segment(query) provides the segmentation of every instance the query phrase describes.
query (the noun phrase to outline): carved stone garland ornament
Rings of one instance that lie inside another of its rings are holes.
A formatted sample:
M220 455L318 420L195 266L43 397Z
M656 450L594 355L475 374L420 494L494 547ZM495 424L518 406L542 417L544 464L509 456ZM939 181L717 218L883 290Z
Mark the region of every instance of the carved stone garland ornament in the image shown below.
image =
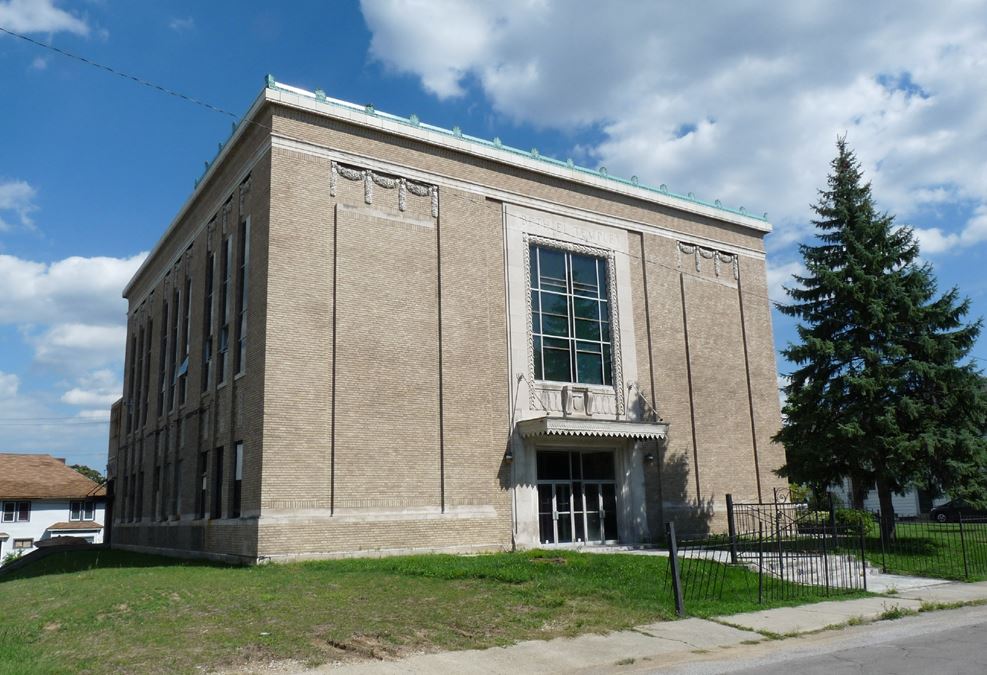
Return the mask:
M374 196L374 185L387 189L398 189L398 207L401 212L405 211L407 207L407 192L417 196L431 198L431 217L438 217L438 186L419 183L400 177L385 176L368 169L361 169L345 166L332 160L330 178L330 196L335 197L337 192L337 185L339 177L352 181L363 181L364 187L364 199L367 204L372 204Z
M681 269L683 262L683 253L687 255L693 255L695 259L695 268L697 273L701 271L701 259L713 260L714 264L714 272L716 276L720 276L721 272L721 263L726 263L731 265L734 279L739 281L739 258L737 254L729 253L712 249L704 248L695 244L689 244L682 242L678 242L676 254L677 262L677 266Z

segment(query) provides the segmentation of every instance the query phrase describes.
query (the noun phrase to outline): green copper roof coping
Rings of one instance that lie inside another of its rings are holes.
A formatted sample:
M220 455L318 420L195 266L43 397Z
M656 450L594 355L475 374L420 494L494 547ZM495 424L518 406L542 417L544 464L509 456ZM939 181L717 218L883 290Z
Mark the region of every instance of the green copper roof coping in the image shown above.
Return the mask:
M605 167L596 170L574 164L571 160L562 161L555 158L543 155L535 149L527 151L503 144L498 137L492 141L463 133L457 125L452 130L422 122L414 113L407 118L378 110L370 103L363 106L326 96L320 88L316 93L276 82L272 75L266 75L265 80L266 88L311 98L319 103L349 110L363 112L371 117L384 119L413 128L423 129L511 154L547 163L579 173L654 193L768 223L767 213L759 215L750 212L743 206L735 208L722 205L719 200L711 201L697 198L693 193L683 194L671 191L663 184L657 187L640 182L636 175L629 179L609 174Z

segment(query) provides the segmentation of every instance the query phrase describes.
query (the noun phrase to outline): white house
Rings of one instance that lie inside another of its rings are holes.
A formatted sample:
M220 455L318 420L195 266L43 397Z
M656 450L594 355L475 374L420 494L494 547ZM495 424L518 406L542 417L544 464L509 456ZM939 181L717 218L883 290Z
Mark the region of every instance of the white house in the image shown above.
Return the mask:
M67 466L64 461L48 455L0 453L0 564L9 553L27 553L36 548L40 542L61 536L77 537L92 543L102 543L105 508L105 488Z

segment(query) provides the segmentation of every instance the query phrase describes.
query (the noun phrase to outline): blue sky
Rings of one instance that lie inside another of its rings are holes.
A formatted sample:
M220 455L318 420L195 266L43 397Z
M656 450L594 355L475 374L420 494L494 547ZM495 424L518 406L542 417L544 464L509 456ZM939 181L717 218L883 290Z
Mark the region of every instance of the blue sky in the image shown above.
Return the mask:
M124 2L120 0L0 0L0 25L241 115L258 93L267 72L280 81L441 125L595 167L755 211L767 211L776 229L768 240L771 295L800 266L796 245L811 235L809 205L824 182L837 135L845 132L862 161L879 203L916 231L943 287L957 285L972 301L973 317L987 312L987 91L980 84L987 69L987 7L983 2L929 3L737 2L697 9L689 3L522 0L465 3L403 0L352 2ZM102 469L105 458L108 407L121 391L125 305L119 292L191 191L195 179L230 131L231 118L24 42L0 34L0 134L0 451L47 452ZM793 336L790 322L775 312L776 343L781 346ZM980 340L974 355L987 360L987 339Z

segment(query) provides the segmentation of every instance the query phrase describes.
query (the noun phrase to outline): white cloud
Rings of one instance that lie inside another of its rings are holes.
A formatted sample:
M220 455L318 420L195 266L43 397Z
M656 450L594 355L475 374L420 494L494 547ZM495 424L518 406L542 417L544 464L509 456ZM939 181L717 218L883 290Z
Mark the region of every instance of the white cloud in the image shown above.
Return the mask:
M9 230L13 225L4 219L4 212L12 213L21 225L28 228L34 227L30 214L38 208L34 202L37 192L30 184L22 180L0 180L0 231Z
M111 405L121 396L122 382L110 369L99 369L79 378L75 386L65 392L61 397L61 401L69 405L85 408L92 408L109 411ZM92 416L92 411L82 411L83 416Z
M987 204L980 204L960 232L948 233L937 227L929 228L914 228L913 231L919 242L921 252L925 254L934 254L954 251L987 241Z
M122 324L110 326L71 323L54 325L38 334L30 334L28 338L35 351L35 360L40 364L51 367L59 372L74 373L111 364L122 364L127 329Z
M5 2L0 0L0 24L13 31L24 33L31 33L42 32L47 33L68 32L85 36L89 34L90 28L86 21L72 13L57 7L55 0L9 0Z
M963 199L980 206L987 203L987 163L982 162L982 149L987 146L987 89L975 86L987 67L987 14L982 3L877 2L851 6L841 3L740 2L717 5L712 12L681 2L602 3L589 0L526 0L462 4L405 0L363 0L361 7L372 34L371 57L398 71L418 76L424 88L441 98L461 95L468 87L478 87L503 117L537 126L570 129L597 128L603 135L588 156L617 175L638 175L645 181L758 212L767 211L778 227L778 244L787 245L804 234L819 187L824 186L837 135L848 133L882 206L906 219L944 200ZM977 225L955 243L968 246L982 241Z
M766 271L767 279L768 295L772 302L779 303L788 303L790 299L784 290L785 286L791 288L796 286L793 275L803 276L806 271L802 263L796 261L775 265L769 259Z
M32 70L42 71L47 69L49 63L49 59L41 56L36 56L32 61L31 66L30 66Z
M184 18L175 18L171 19L168 25L171 30L180 33L191 31L195 28L195 22L193 17L189 16Z
M102 257L71 257L52 263L35 262L9 255L0 255L0 286L4 291L0 296L0 324L79 323L101 325L123 325L126 312L126 302L121 296L123 288L146 257L146 252L126 258Z
M0 400L8 399L17 395L20 383L19 377L16 374L0 372Z

